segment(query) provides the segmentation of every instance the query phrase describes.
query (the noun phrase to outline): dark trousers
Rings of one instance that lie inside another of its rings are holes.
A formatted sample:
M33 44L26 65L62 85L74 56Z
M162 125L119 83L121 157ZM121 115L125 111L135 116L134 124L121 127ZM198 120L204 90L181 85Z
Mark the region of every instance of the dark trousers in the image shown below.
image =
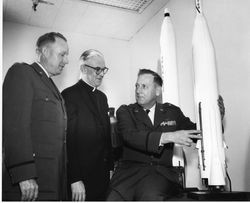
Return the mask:
M129 190L124 194L119 193L119 191L114 188L111 188L108 195L107 200L108 201L122 201L126 200L135 201L161 201L166 200L177 194L180 189L179 185L169 180L160 174L155 171L152 171L151 173L144 177L139 181L135 184L131 186L130 190ZM133 177L128 177L129 180L129 178L133 179Z

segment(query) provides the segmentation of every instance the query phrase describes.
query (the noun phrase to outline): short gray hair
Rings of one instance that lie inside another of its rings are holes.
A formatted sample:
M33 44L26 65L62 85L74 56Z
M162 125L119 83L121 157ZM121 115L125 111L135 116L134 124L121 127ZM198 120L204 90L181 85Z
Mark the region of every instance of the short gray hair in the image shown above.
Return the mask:
M103 54L99 51L94 49L91 49L84 51L80 57L80 66L85 64L86 61L90 58L95 56L99 56L103 58L104 58Z

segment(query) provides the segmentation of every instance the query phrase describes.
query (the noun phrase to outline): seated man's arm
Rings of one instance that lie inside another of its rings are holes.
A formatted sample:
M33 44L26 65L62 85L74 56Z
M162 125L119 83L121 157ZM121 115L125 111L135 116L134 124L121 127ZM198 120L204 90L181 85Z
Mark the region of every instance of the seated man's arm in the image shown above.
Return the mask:
M160 144L161 145L167 144L169 143L173 143L187 146L191 146L192 144L193 143L197 141L197 139L202 139L201 135L199 134L202 133L198 130L194 130L196 129L196 124L192 122L189 118L185 116L179 107L175 107L176 113L178 115L177 118L178 127L176 131L170 132L163 132L161 137Z
M202 139L202 136L200 135L200 131L196 130L179 130L181 131L167 132L162 133L162 135L160 141L161 145L167 144L169 143L173 143L187 146L191 146L194 141L194 139Z
M118 132L122 138L123 139L123 143L131 147L145 152L149 152L160 153L161 151L161 147L159 147L160 138L161 136L161 132L155 132L150 129L146 128L143 124L134 117L134 112L130 110L128 106L122 105L117 111L117 117L118 121L117 126Z

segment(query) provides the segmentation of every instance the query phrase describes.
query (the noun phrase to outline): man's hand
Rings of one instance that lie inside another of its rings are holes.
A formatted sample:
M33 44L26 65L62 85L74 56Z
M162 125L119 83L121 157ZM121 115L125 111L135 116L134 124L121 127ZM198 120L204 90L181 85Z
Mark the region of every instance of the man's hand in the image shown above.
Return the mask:
M86 195L85 187L82 181L79 181L71 184L72 197L72 201L85 201Z
M191 145L193 142L192 138L193 139L202 139L202 136L200 135L201 131L197 130L179 130L181 131L170 132L166 132L162 133L161 139L160 142L161 144L174 143L187 146L191 146Z
M38 186L36 182L36 180L32 179L28 180L27 180L19 182L19 184L21 192L21 201L35 201L37 199L38 195Z

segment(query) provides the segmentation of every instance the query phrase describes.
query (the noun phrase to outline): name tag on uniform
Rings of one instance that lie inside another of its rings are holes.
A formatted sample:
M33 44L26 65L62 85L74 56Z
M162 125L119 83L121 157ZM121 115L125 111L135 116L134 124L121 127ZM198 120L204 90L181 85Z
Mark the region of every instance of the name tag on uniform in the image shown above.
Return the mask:
M174 120L170 120L172 121L164 121L159 125L161 126L165 126L165 125L169 126L173 126L176 125L176 121Z

